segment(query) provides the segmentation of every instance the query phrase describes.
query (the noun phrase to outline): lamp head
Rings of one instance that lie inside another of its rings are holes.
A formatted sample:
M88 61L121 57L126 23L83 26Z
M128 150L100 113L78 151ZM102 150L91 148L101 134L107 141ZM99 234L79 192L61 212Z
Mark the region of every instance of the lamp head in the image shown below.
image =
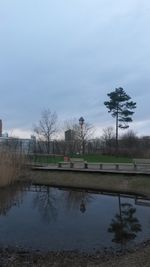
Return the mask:
M80 117L79 122L80 125L82 126L84 123L84 118L82 117Z

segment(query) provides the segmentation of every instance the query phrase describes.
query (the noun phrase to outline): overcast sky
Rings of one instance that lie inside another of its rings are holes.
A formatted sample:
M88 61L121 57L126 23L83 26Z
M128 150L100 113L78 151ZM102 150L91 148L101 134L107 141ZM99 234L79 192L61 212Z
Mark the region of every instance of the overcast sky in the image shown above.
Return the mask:
M121 86L131 96L133 101L137 102L137 108L133 117L133 121L130 125L130 129L134 130L139 135L150 135L150 13L150 0L41 0L0 0L0 117L3 121L4 131L17 136L29 137L34 123L38 122L42 110L48 108L57 112L60 123L67 119L84 117L85 121L92 123L96 129L96 136L100 135L103 128L114 125L114 120L107 111L103 103L108 99L106 94Z

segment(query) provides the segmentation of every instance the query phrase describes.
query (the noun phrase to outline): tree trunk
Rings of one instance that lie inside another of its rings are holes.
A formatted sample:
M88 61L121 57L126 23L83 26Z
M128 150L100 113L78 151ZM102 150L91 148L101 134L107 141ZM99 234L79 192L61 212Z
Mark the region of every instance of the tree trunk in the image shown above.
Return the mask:
M116 154L118 154L118 108L117 106L117 110L116 121Z
M47 154L51 153L50 152L50 140L48 136L47 143Z

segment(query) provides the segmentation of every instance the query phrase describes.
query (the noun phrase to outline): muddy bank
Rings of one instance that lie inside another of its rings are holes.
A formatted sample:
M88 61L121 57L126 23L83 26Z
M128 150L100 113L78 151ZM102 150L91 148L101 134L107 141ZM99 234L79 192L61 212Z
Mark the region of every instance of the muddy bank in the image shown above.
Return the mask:
M64 172L50 171L52 172L36 171L32 171L23 179L29 179L34 184L43 185L47 185L59 187L59 186L66 187L80 188L89 189L119 192L120 192L143 195L150 197L150 177L148 176L137 175L109 174L84 173Z
M27 266L41 266L45 267L49 266L58 267L72 267L70 266L77 267L127 267L125 266L132 267L150 267L150 241L147 241L134 248L135 249L114 252L113 250L98 251L93 254L87 253L83 253L76 251L49 252L45 253L40 251L29 251L17 248L0 248L0 266L8 266L14 267L18 266L22 267Z

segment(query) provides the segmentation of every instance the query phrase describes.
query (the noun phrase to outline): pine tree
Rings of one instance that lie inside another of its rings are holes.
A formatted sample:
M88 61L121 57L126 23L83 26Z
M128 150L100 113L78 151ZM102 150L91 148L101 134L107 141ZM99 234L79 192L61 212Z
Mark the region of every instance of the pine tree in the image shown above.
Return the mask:
M119 87L120 88L117 88L113 91L106 95L110 98L110 101L105 101L104 104L108 109L108 112L111 113L112 117L114 117L116 120L116 150L118 150L118 128L125 129L129 127L128 123L132 122L132 115L134 114L133 109L137 108L136 107L136 103L132 101L130 101L131 99L132 98L128 95L126 93L123 88Z

